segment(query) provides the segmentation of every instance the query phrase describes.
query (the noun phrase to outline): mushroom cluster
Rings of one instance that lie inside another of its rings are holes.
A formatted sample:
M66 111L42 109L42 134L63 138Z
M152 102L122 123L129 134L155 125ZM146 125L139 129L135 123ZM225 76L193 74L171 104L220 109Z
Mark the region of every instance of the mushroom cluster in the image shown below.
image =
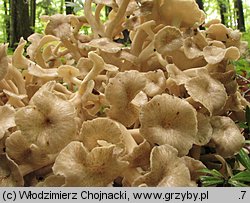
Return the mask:
M249 104L238 91L235 68L232 62L239 59L242 44L240 32L226 27L217 19L205 23L205 15L194 0L118 0L107 1L84 0L84 16L64 15L42 16L42 20L48 22L43 34L33 34L28 38L29 44L22 38L12 56L7 56L7 44L0 44L0 186L98 186L102 187L115 185L124 186L196 186L199 178L199 170L207 167L205 157L207 148L213 149L210 152L224 159L233 157L243 147L245 138L235 122L245 120L245 109ZM118 43L117 39L123 39L123 30L128 30L131 42L129 46ZM105 6L112 7L106 22L101 22L100 13ZM80 31L83 26L91 27L92 33L87 35ZM93 12L92 4L96 5Z

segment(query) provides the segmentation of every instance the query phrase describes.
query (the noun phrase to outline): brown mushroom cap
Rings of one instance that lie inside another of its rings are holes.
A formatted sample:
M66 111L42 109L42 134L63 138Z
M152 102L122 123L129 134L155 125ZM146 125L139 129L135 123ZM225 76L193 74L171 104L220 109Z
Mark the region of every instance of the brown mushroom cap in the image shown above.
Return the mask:
M123 138L122 132L118 124L114 121L110 119L106 118L97 118L92 120L83 122L79 138L83 143L86 148L90 151L94 148L99 146L98 143L99 140L103 140L111 144L117 145L115 146L123 150L125 147L123 142L122 144Z
M217 153L222 156L226 158L230 157L237 153L243 147L245 138L244 137L241 133L239 129L236 125L233 120L232 120L228 117L220 116L219 116L212 117L211 122L213 129L212 141L215 143Z
M29 142L29 141L19 130L14 132L6 139L5 145L6 143L6 151L9 157L15 161L18 165L24 164L39 165L47 162L49 158L46 153L42 150L34 143Z
M118 73L115 77L110 79L108 84L105 90L105 95L111 106L110 110L107 113L109 117L120 122L127 127L130 126L138 119L139 115L139 107L135 106L132 102L132 101L139 92L145 87L146 81L146 80L143 74L137 71L133 70L131 71L127 71Z
M0 154L0 186L3 187L20 187L24 185L24 181L20 171L16 163L12 160L5 154Z
M163 55L165 55L169 52L179 49L183 44L182 34L178 28L169 26L165 26L165 27L158 31L156 35L155 33L154 44L156 51Z
M188 27L186 28L193 27L197 27L203 23L205 19L205 13L201 10L199 9L198 5L195 0L169 0L165 1L155 1L160 3L158 12L161 17L161 23L183 27Z
M154 186L165 187L182 187L189 186L193 185L190 175L189 170L182 159L178 157L178 151L174 148L167 144L160 146L154 147L151 152L150 159L150 171L141 177L138 178L134 181L133 186L138 186L144 184L150 187L156 187Z
M120 51L121 51L121 50L123 46L124 45L115 42L107 38L101 38L97 39L94 39L92 40L88 43L86 43L86 46L91 46L89 47L97 48L103 51L103 52L112 53L116 53Z
M16 125L15 122L15 109L9 105L3 105L5 106L0 106L0 116L1 114L0 119L0 139L2 139L3 138L6 131L10 128L15 126Z
M92 187L90 186L101 187L106 186L110 183L117 177L121 174L124 169L129 163L123 161L119 161L117 155L114 154L114 145L107 146L103 147L96 147L90 152L85 148L83 144L77 141L73 141L64 148L59 154L52 169L55 174L64 176L66 181L65 186L79 186Z
M15 119L17 126L21 131L24 136L33 143L36 143L38 147L50 153L56 153L60 151L68 142L74 138L76 131L76 112L72 104L60 98L52 93L48 91L43 91L43 92L32 97L32 104L22 108L17 111Z
M197 138L195 144L201 146L205 145L206 144L210 141L212 137L213 129L210 123L210 118L207 116L203 114L198 112L197 115L198 125L198 129Z
M140 123L141 121L140 133L153 145L159 145L168 144L176 148L180 156L186 155L191 148L193 144L196 139L197 133L197 123L196 112L194 108L186 101L176 97L166 94L161 95L157 95L145 105L142 108L140 115Z
M187 58L191 59L196 58L202 56L203 56L203 52L202 51L195 43L192 39L191 37L187 37L184 41L184 52L187 57Z
M164 93L163 92L166 88L166 78L162 70L159 69L159 70L154 71L150 71L146 73L145 74L146 81L146 85L143 91L149 96L152 97L158 94Z
M45 29L45 34L48 35L53 35L60 38L63 37L69 37L71 33L70 16L68 16L60 14L54 14L56 15L48 16L43 16L40 18L44 21L49 21Z
M219 47L213 46L208 46L203 49L204 55L205 60L210 64L215 64L220 62L224 59L235 60L239 59L240 55L239 49L235 47L232 47L225 49Z
M223 108L225 104L227 99L227 95L224 87L223 84L218 81L213 79L212 77L207 74L203 74L189 80L185 85L185 87L188 93L192 98L194 101L199 102L209 111L210 115L213 115L217 113Z

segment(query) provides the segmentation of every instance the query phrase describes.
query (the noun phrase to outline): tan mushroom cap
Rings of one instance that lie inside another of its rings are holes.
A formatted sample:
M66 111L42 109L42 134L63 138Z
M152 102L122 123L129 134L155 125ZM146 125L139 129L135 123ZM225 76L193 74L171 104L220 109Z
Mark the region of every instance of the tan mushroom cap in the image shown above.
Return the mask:
M28 73L31 75L41 78L45 78L50 79L50 80L55 78L58 77L57 68L45 69L39 66L39 65L32 62L33 63L29 63L28 68Z
M49 21L45 29L45 34L48 35L53 35L60 38L63 37L69 37L71 34L71 28L70 21L70 17L62 14L54 14L56 15L48 16L41 16L41 20L45 21Z
M213 129L212 141L215 143L216 148L215 148L217 153L222 156L226 158L230 157L237 153L243 147L245 139L243 135L241 133L239 129L236 125L233 120L232 120L228 117L220 116L219 116L212 117L211 122Z
M208 36L206 36L214 40L218 40L224 42L228 41L227 40L227 36L229 33L229 32L226 26L222 24L214 24L210 25L208 29L207 28L206 32Z
M92 187L90 186L101 187L106 186L113 181L116 177L120 176L123 170L127 167L128 163L123 161L119 161L117 156L113 153L114 145L107 146L103 147L96 147L90 152L86 149L82 143L77 141L73 141L64 148L59 154L52 168L54 173L57 175L61 175L65 177L66 182L64 186L79 186Z
M191 180L189 170L186 166L184 161L178 157L178 151L174 148L167 144L160 146L154 147L151 152L150 159L150 171L141 177L138 178L134 181L133 186L138 186L144 184L150 187L185 187L189 186L194 185Z
M0 186L3 187L20 187L24 185L24 181L20 171L16 163L9 158L6 154L0 154Z
M203 52L202 51L194 42L191 37L187 37L184 41L183 48L184 46L184 52L187 57L187 58L191 59L196 58L202 56L203 56Z
M15 109L9 105L3 105L5 106L0 106L0 116L1 114L0 119L0 139L2 139L3 138L6 131L10 128L15 126L16 125L15 122Z
M191 180L196 181L198 181L199 180L201 175L203 174L197 171L205 168L207 167L200 161L192 158L188 156L185 156L181 158L184 162L187 168L189 169L191 177Z
M38 147L35 143L31 143L24 135L23 136L20 130L13 132L6 140L5 145L6 143L6 152L10 158L14 160L18 165L24 164L39 165L48 162L49 158L45 152Z
M142 167L149 166L150 162L149 160L150 156L151 148L150 144L145 140L133 149L132 153L128 153L130 154L124 156L122 160L130 162L129 163L129 167L133 168L138 167Z
M15 119L18 129L20 129L23 135L27 137L32 143L36 143L38 147L45 151L49 153L56 153L60 151L67 143L73 139L76 133L76 128L77 126L75 118L76 117L76 113L75 109L71 103L60 98L52 93L48 91L43 91L43 92L32 97L32 104L22 108L17 111Z
M186 155L191 148L193 144L196 139L197 133L197 123L196 112L194 108L187 102L177 97L166 94L161 95L157 95L146 104L142 108L140 114L140 124L141 122L140 133L153 145L161 145L168 144L176 148L180 156Z
M215 64L220 62L224 59L235 60L239 59L240 55L239 49L235 47L232 47L225 49L219 47L213 46L208 46L203 49L204 55L205 60L210 64Z
M64 82L71 83L72 79L71 78L80 76L80 72L79 69L75 68L74 66L66 65L61 65L57 70L58 76L60 77L64 77L62 78L66 81Z
M30 60L23 56L24 50L24 48L27 43L27 41L22 38L21 38L18 44L18 46L15 50L13 54L12 60L12 64L17 68L23 69L27 69L30 62Z
M146 80L143 74L134 70L130 70L132 71L119 72L115 77L110 79L105 90L105 95L107 99L111 106L110 110L106 113L109 117L120 122L127 127L132 125L139 117L139 107L133 104L132 101L140 91L144 88L146 84Z
M210 141L212 137L213 129L210 123L210 117L207 116L203 114L198 112L197 115L198 125L198 129L197 138L195 142L195 144L201 146L205 145Z
M166 26L160 30L155 34L154 43L154 44L156 51L163 55L165 55L169 52L179 49L183 44L182 34L178 28L170 26Z
M220 111L224 106L226 102L227 98L227 94L223 85L223 84L218 81L213 79L212 77L207 74L203 74L201 75L193 78L188 81L185 85L185 87L188 93L192 98L193 100L202 104L208 111L210 115L214 115Z
M143 90L148 96L152 97L158 94L164 93L163 92L166 88L166 78L163 71L159 69L155 71L150 71L146 73L145 74L146 81L146 85L144 89Z
M39 45L41 38L42 40L43 35L38 33L34 33L28 37L27 40L31 43L27 48L27 55L31 58L29 59L34 60L34 58L35 52L37 48Z
M118 43L115 42L107 38L97 38L99 39L94 39L92 40L88 43L86 43L86 46L88 46L100 49L101 51L109 53L116 53L120 51L121 51L121 50L123 46L122 44Z
M199 8L195 0L168 0L166 1L157 1L160 2L159 9L159 14L157 14L161 16L161 23L166 24L174 25L176 26L185 27L189 28L194 26L197 27L203 23L205 19L205 13L201 10Z
M7 50L7 46L9 45L5 44L1 44L0 47L0 82L5 77L8 71L8 65Z
M79 138L87 149L90 151L94 148L99 146L98 143L99 140L103 140L107 142L116 146L117 150L123 151L125 147L123 141L123 133L118 124L114 121L110 119L106 118L97 118L92 120L83 122L80 133Z
M166 67L166 69L168 73L168 80L170 80L170 79L174 81L177 85L182 85L186 83L190 78L189 76L179 69L176 65L172 64L168 64Z
M204 27L209 28L211 25L216 24L220 24L221 22L221 20L219 19L213 19L211 20L210 20L203 25Z

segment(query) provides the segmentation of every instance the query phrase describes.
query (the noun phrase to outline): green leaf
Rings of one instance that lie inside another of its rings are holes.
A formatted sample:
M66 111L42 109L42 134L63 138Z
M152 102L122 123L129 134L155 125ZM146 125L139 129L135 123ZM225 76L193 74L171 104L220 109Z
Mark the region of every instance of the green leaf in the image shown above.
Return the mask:
M250 144L250 140L245 140L245 144Z
M210 170L210 169L205 168L205 169L198 170L198 172L205 173L213 176L216 177L224 178L224 177L220 172L215 169Z
M213 186L219 184L223 184L225 181L223 179L216 177L207 176L204 176L200 177L200 178L202 185L206 187L207 186Z
M245 184L235 180L231 180L231 178L228 182L229 184L234 186L237 187L247 187L249 186Z
M236 156L236 157L240 162L246 169L250 170L250 159L247 153L242 149L240 151Z
M233 180L245 182L250 182L250 171L247 170L247 171L240 172L235 175L231 178L229 179Z
M241 128L247 129L248 127L249 126L245 123L243 122L239 122L241 123L238 123L238 126Z

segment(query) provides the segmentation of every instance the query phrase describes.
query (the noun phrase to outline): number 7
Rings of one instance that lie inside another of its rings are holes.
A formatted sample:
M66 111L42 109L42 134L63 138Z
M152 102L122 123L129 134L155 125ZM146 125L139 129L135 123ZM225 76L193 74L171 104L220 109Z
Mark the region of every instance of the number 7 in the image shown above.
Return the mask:
M242 198L240 199L244 199L244 197L246 193L246 191L241 191L242 195Z

